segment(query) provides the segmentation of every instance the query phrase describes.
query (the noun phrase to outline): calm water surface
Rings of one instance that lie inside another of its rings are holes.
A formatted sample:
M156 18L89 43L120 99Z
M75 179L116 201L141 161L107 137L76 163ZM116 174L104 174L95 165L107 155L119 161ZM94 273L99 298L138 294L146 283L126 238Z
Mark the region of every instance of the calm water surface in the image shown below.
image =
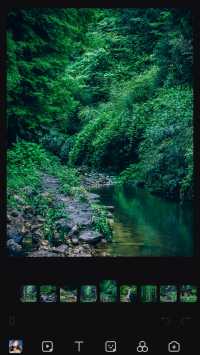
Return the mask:
M131 187L125 187L114 186L101 188L97 191L100 196L101 204L114 206L114 210L113 217L114 221L113 226L113 242L106 247L111 256L193 256L193 214L192 203L188 202L181 205L179 202L170 201L160 197L154 196L142 189L135 189Z

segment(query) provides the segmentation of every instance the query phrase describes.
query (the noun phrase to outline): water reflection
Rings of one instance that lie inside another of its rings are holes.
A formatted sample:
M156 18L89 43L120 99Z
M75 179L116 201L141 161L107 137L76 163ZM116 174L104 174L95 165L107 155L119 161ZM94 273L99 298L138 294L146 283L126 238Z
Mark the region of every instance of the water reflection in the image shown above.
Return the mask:
M114 214L114 234L113 243L109 245L109 253L113 256L193 256L193 213L192 204L187 202L181 205L180 203L166 200L162 198L152 195L141 189L135 189L131 187L122 187L116 186L114 187L109 187L98 190L101 202L106 205L112 205L115 207Z

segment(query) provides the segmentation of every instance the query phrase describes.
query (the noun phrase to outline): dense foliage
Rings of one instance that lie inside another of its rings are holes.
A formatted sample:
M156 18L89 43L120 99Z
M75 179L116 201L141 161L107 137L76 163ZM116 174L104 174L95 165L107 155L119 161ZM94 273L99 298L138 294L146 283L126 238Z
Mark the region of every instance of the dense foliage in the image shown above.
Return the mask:
M11 179L9 183L11 201L15 189L30 185L36 189L39 185L38 170L53 169L63 180L63 191L69 193L74 186L78 186L75 167L84 164L94 169L111 171L119 174L121 183L129 182L147 187L152 191L172 198L192 199L193 152L192 139L192 40L191 14L188 10L166 9L72 9L61 9L36 8L12 10L7 17L7 111L10 151L8 155ZM59 157L61 161L71 167L68 174L55 156ZM26 155L21 156L21 149L26 144ZM103 228L99 219L99 229Z
M7 55L8 61L7 84L7 93L9 129L10 138L13 139L16 134L25 138L34 139L42 128L55 127L62 132L66 132L68 118L77 107L78 101L74 94L74 87L72 78L68 75L64 75L67 65L83 52L84 44L84 36L90 16L90 10L62 9L34 8L32 9L14 10L9 13L7 20L7 38L8 48Z

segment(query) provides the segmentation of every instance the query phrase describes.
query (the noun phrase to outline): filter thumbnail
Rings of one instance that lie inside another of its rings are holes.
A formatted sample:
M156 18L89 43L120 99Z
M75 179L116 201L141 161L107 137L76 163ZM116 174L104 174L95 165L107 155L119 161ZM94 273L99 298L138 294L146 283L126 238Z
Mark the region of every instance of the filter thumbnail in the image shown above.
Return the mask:
M117 285L116 281L110 280L105 280L101 282L100 283L100 301L104 303L110 302L108 303L113 303L117 301Z
M180 300L181 302L190 303L196 303L197 301L198 296L197 293L197 288L196 286L188 285L182 285L180 291Z
M26 303L26 302L29 303L37 302L37 287L34 285L26 285L21 288L20 297L21 302Z
M62 287L60 289L60 302L63 303L76 303L78 298L78 288L76 286L70 285L72 286L69 285Z
M173 303L177 302L177 286L171 285L167 285L165 286L161 286L160 289L160 302L167 303Z
M93 303L97 302L104 303L117 303L115 302L136 304L139 303L145 304L158 303L176 303L179 299L181 303L195 303L199 302L199 287L194 285L184 284L186 285L144 285L124 284L120 285L116 280L102 280L98 285L90 284L76 284L70 283L62 286L54 285L25 285L20 288L20 295L19 299L21 303L34 303L38 302L43 303ZM160 287L160 294L158 292Z
M40 286L40 302L47 303L52 302L56 302L57 300L56 286L48 285L43 285L45 286Z
M157 286L151 285L144 285L146 286L141 286L141 302L144 303L156 303L157 301Z
M97 287L93 285L84 285L86 286L82 286L81 289L80 296L80 300L82 303L95 302L97 301Z
M120 302L124 303L126 302L135 303L137 300L137 286L133 285L123 285L121 286L120 287Z

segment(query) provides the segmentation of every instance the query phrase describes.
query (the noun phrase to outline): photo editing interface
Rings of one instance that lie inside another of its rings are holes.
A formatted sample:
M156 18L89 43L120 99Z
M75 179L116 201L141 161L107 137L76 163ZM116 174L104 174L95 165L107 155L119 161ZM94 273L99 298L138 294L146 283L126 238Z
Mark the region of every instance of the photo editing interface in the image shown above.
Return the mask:
M2 307L3 331L0 353L4 354L96 354L117 353L122 354L161 353L197 354L199 345L198 328L200 301L198 179L198 134L196 106L199 77L194 73L198 63L197 44L198 21L192 8L129 7L119 8L27 7L10 9L6 13L6 114L7 118L6 169L3 187L4 195L3 229L4 239L2 251L3 295Z

